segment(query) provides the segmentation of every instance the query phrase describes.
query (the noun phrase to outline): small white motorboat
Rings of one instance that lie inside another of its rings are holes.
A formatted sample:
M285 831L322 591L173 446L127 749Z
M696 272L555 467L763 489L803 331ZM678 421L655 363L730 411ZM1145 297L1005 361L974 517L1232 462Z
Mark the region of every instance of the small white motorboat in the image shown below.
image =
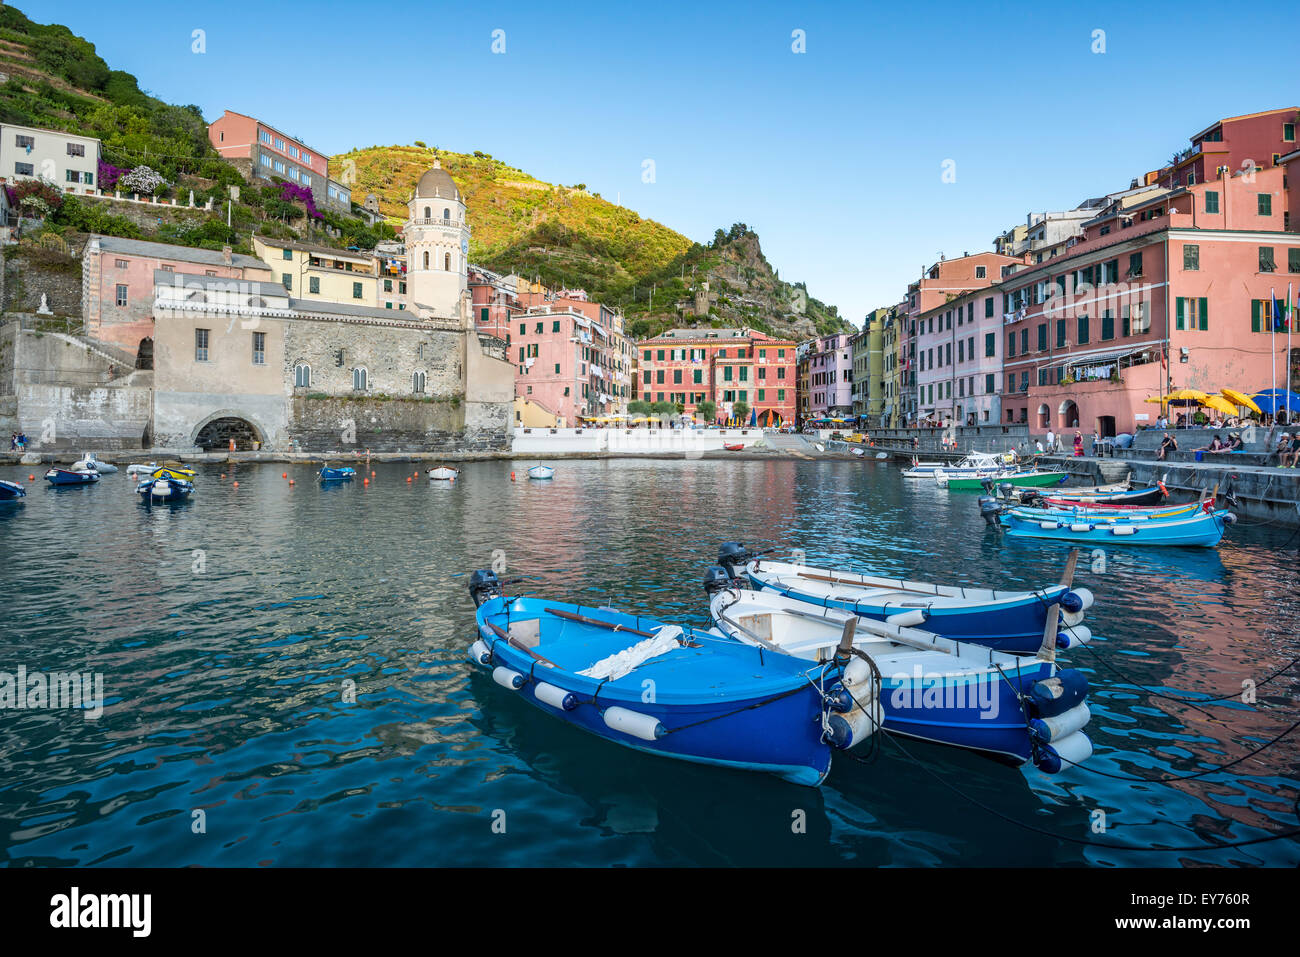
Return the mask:
M432 480L443 481L453 481L459 477L460 470L452 467L440 466L426 470L427 477Z
M132 464L127 466L126 471L128 475L138 475L143 474L150 475L160 467L157 463L150 463L146 464Z
M529 468L527 474L530 479L552 479L555 471L553 467L541 465L537 465Z
M94 452L83 453L83 458L72 465L74 470L89 469L97 471L101 474L112 474L118 472L118 468L112 464L98 460Z

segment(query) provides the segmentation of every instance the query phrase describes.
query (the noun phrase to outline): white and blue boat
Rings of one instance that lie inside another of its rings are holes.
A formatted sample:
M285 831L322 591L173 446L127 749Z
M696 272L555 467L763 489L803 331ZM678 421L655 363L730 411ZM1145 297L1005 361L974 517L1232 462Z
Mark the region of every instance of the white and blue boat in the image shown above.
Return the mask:
M1141 520L1141 515L1127 519L1089 518L1084 516L1023 514L1021 509L1013 509L999 516L999 521L1010 536L1070 541L1082 544L1214 547L1220 542L1227 526L1236 523L1235 514L1223 510L1198 510L1186 516Z
M64 469L56 467L52 467L45 473L44 478L54 486L67 486L92 484L99 481L101 475L93 469Z
M536 465L528 469L527 474L530 479L544 480L553 478L555 471L553 467L541 465Z
M356 473L355 469L351 467L334 468L324 465L318 474L321 482L327 482L350 481L355 477Z
M505 597L495 573L480 569L470 578L479 636L470 649L470 661L490 672L495 683L565 722L625 747L686 761L774 774L792 783L817 787L829 772L833 750L860 744L878 727L881 717L874 677L863 662L846 668L806 661L743 644L721 634L676 626L633 614L530 597Z
M194 493L194 484L184 480L168 477L157 477L143 480L138 483L136 491L146 502L177 502L186 500Z
M971 452L955 464L940 462L921 462L914 459L910 467L901 473L904 478L934 479L937 472L942 471L950 477L960 477L979 476L1002 473L1008 470L1017 459L1014 453L997 454L982 452Z
M5 480L0 480L0 501L12 501L26 496L26 487L18 483Z
M704 580L712 619L719 630L740 641L814 662L833 662L845 626L853 622L852 648L871 661L880 674L884 729L905 736L982 752L1017 765L1029 762L1050 773L1085 760L1093 750L1083 729L1091 717L1086 700L1088 684L1083 672L1058 668L1054 659L1054 634L1049 652L1041 657L1016 656L919 630L860 619L843 609L811 606L772 592L745 590L720 567L714 566Z
M1050 585L1031 591L1007 591L943 585L871 576L840 569L827 569L763 559L748 551L740 542L721 545L717 562L735 578L746 576L755 589L766 590L816 606L848 610L862 618L908 627L922 627L935 634L961 641L968 641L1013 654L1031 654L1039 650L1050 607L1060 606L1060 622L1072 627L1080 625L1094 598L1087 588L1072 589L1068 583ZM1062 631L1058 638L1061 647L1069 647L1069 631Z

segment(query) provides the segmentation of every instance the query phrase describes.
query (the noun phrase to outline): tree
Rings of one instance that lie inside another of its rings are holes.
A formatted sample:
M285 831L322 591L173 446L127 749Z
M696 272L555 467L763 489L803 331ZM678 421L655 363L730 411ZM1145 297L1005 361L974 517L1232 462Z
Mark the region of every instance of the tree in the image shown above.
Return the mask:
M697 404L696 409L698 416L705 421L711 424L715 421L717 409L716 403L710 400L706 400Z
M648 401L640 400L633 400L628 403L628 411L630 415L641 416L648 415L651 410L651 405Z
M167 184L163 176L148 166L141 165L134 168L128 173L120 177L118 184L124 191L144 195L151 195Z
M745 419L749 412L749 405L744 401L738 401L733 404L733 416L743 424Z

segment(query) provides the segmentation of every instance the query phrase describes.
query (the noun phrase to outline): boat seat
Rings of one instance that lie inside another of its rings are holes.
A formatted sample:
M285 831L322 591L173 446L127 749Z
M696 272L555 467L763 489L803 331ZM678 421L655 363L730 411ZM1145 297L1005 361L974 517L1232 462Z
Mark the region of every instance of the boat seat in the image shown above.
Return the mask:
M531 619L517 620L511 620L508 630L509 637L526 648L534 648L540 643L541 637L540 633L541 627L540 617Z

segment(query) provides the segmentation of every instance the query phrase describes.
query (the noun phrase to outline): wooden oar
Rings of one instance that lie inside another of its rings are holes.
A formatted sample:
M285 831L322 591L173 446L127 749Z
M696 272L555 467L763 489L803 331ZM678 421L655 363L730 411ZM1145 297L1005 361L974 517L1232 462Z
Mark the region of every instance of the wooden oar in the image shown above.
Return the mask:
M1055 602L1047 608L1047 620L1042 644L1035 658L1051 663L1055 663L1056 657L1056 641L1059 628L1059 602ZM1068 556L1066 566L1060 583L1068 589L1071 586L1079 554L1079 548L1072 548Z
M656 633L635 629L622 625L588 617L554 608L544 608L545 612L561 618L614 631L625 632L645 638L651 638L656 637ZM698 643L678 638L678 644L686 647L698 647Z
M549 667L556 668L560 667L554 662L515 639L505 630L494 624L489 622L488 627L498 636L517 649L525 652L541 663Z
M795 576L809 579L838 584L848 584L863 588L872 587L893 591L899 591L924 595L931 597L942 597L934 593L916 589L910 589L902 586L886 585L869 586L866 582L801 572L796 572Z

